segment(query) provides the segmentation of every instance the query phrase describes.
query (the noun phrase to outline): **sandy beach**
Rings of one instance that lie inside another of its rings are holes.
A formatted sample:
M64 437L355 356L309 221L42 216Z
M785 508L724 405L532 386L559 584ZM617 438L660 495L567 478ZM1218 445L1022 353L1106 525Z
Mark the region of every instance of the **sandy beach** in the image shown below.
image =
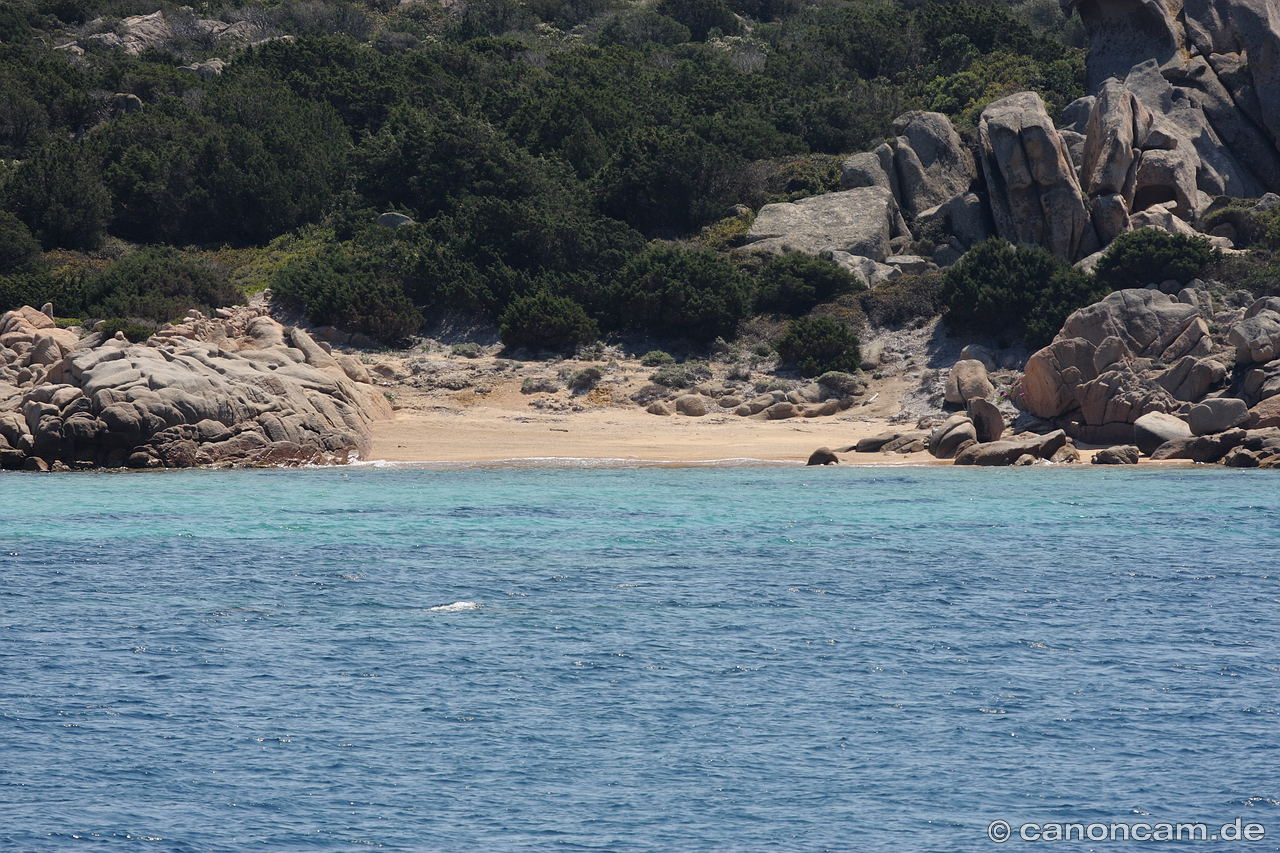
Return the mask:
M637 408L610 407L566 415L538 415L485 406L453 411L397 411L395 419L375 424L371 459L394 462L450 462L540 458L611 459L686 463L738 459L804 463L816 448L853 445L857 440L895 427L886 420L850 421L837 418L790 419L785 421L763 421L733 416L692 418L676 415L660 418ZM897 455L849 453L841 462L948 464L921 453Z
M369 461L440 463L538 459L627 460L650 463L698 464L732 460L803 464L817 448L848 448L863 438L890 431L922 431L913 412L904 411L903 402L920 383L919 375L892 375L874 381L853 405L832 415L769 420L762 415L743 417L713 406L706 416L652 415L629 397L647 384L652 370L634 362L616 362L599 386L587 393L561 388L553 392L525 393L520 389L529 377L554 377L561 366L551 363L517 365L489 356L477 359L451 358L441 354L424 357L407 354L383 359L373 370L395 406L394 418L374 423ZM850 453L840 453L840 464L913 465L951 465L926 453ZM459 376L471 385L458 391L445 386L460 384ZM1093 452L1081 447L1082 461L1088 462Z

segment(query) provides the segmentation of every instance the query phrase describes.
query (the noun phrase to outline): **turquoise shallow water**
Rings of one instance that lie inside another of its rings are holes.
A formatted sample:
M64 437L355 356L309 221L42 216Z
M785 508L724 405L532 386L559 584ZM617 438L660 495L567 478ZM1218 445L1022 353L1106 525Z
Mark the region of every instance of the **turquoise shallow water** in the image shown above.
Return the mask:
M757 850L992 851L988 823L1199 822L1257 821L1270 830L1263 841L1209 849L1280 850L1280 481L1273 472L1214 469L783 469L197 471L140 475L0 475L0 850L470 850L753 851ZM1151 843L1115 841L1072 849L1147 849Z

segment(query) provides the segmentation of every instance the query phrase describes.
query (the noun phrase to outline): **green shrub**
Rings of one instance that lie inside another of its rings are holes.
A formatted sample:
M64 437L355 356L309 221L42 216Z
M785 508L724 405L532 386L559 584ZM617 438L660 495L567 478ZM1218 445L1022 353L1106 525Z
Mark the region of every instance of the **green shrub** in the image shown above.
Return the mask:
M1255 213L1250 208L1252 202L1241 200L1233 200L1228 206L1212 212L1204 217L1202 228L1206 233L1211 233L1221 225L1230 225L1232 243L1238 249L1248 248L1267 237L1268 227L1274 219L1266 213Z
M680 389L691 387L699 381L711 378L712 372L704 365L695 363L677 364L664 365L649 377L651 383L669 388Z
M358 331L388 343L397 343L414 334L424 322L422 315L406 294L401 283L370 257L352 250L348 244L328 248L313 258L301 258L290 262L272 275L271 286L277 296L304 306L312 323L316 325L333 325L348 331Z
M859 340L848 328L827 317L797 318L791 322L786 333L777 343L776 348L783 361L794 364L803 376L810 377L834 371L850 373L858 369L861 360Z
M576 391L585 391L595 387L603 376L603 371L597 366L592 365L578 370L570 375L566 383L569 388Z
M674 364L676 360L672 355L660 350L654 350L645 354L640 360L641 365L647 367L658 367L670 364Z
M580 305L572 299L541 290L530 296L519 297L510 303L500 320L500 336L503 343L510 348L529 346L553 349L572 348L578 344L595 340L599 335L599 327Z
M848 372L830 371L818 376L818 384L842 395L852 395L865 388L865 382L858 376Z
M451 355L465 357L470 359L479 358L483 353L482 349L479 344L472 342L452 345L451 350Z
M167 322L183 316L192 308L208 313L216 308L234 304L240 295L222 268L208 261L186 255L173 248L148 248L126 255L113 263L98 276L89 281L84 313L94 317L115 318L128 317Z
M39 242L33 237L25 224L12 214L6 211L0 211L0 275L32 267L41 257L41 248Z
M752 281L723 258L706 251L665 244L654 244L642 254L632 259L619 273L619 285L614 307L619 324L700 340L711 340L718 336L732 337L738 323L749 312L753 295Z
M946 319L949 325L967 330L991 333L1009 331L1023 336L1029 346L1037 347L1049 342L1070 312L1094 302L1108 291L1100 282L1060 261L1040 247L1015 247L1000 238L992 238L972 249L945 273L938 297L947 310Z
M126 339L134 343L141 343L145 341L157 330L157 326L139 322L128 318L115 318L104 321L98 330L106 338L112 338L121 331Z
M1222 260L1223 254L1203 236L1174 235L1156 228L1145 228L1120 235L1115 239L1094 268L1094 275L1109 291L1144 286L1149 283L1161 283L1170 279L1185 283L1198 276L1203 269Z
M765 262L758 275L758 293L757 306L760 310L796 314L806 313L819 303L826 302L840 295L866 289L861 281L851 273L837 265L828 253L816 257L800 252L788 252L781 255L775 255Z
M942 274L914 276L902 276L864 293L860 297L861 306L869 322L878 326L900 326L919 319L931 319L942 313L943 307L939 295L943 278Z

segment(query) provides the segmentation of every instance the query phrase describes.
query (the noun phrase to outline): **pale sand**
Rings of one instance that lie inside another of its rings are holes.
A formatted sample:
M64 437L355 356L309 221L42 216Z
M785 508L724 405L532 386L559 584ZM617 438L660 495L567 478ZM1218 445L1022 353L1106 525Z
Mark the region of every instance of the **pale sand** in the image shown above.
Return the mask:
M626 398L645 383L651 370L629 361L601 393L577 394L564 390L551 394L522 394L520 388L524 375L554 375L557 365L528 365L520 374L492 372L494 358L453 360L458 370L470 372L489 393L414 387L407 357L396 361L397 378L381 380L395 397L395 418L375 423L369 461L406 462L465 462L528 459L603 459L684 463L745 460L803 464L818 447L846 448L864 437L891 430L914 430L915 423L892 423L889 418L898 412L905 381L895 378L878 381L852 408L824 417L767 420L760 416L745 418L720 410L701 417L652 415ZM924 452L904 455L858 454L841 454L841 462L873 462L879 464L932 464L938 462ZM564 407L565 411L537 408L538 401Z
M393 419L374 423L369 461L400 463L464 463L512 460L620 460L624 462L691 464L753 460L781 464L804 464L816 448L848 448L860 439L889 431L915 431L916 423L892 419L900 413L904 393L919 380L896 376L876 380L852 407L831 416L766 421L761 415L746 418L720 410L702 417L652 415L626 398L645 383L650 370L628 362L621 377L611 379L616 393L573 394L566 390L551 394L521 394L521 378L532 373L553 375L556 365L530 365L517 374L493 371L494 358L454 360L449 368L470 373L489 393L415 386L408 356L386 359L387 372L377 380L396 399ZM924 451L910 454L858 453L840 452L840 464L907 465L952 465L951 460L937 460ZM1083 462L1090 462L1094 449L1078 445ZM553 404L553 408L538 408L538 402Z
M395 419L375 425L371 459L395 462L455 462L537 458L604 459L685 462L707 462L721 460L755 460L802 463L819 447L842 447L854 444L858 439L896 428L887 421L849 422L837 417L767 421L729 416L686 417L679 415L664 417L651 415L638 408L609 407L562 415L547 415L480 407L454 413L398 411ZM939 462L924 453L900 455L842 453L841 462L932 464Z

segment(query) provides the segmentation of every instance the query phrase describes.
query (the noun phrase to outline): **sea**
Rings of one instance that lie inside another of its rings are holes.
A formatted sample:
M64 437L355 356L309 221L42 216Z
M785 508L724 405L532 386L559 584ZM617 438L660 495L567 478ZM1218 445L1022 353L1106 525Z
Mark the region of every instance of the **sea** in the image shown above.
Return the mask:
M5 851L845 851L1145 850L1280 851L1280 472L1209 467L808 467L735 462L694 468L537 460L506 464L0 476L0 850Z

